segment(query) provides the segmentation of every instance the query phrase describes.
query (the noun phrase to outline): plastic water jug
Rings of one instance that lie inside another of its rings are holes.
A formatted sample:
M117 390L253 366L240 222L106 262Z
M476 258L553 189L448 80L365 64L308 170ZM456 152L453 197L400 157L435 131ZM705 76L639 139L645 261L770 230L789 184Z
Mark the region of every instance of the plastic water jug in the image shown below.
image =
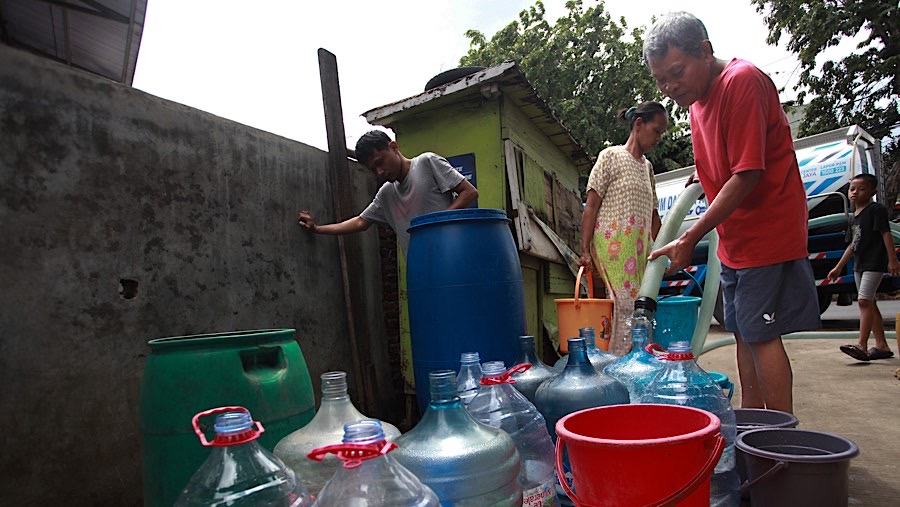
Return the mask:
M342 464L321 491L315 503L315 507L441 507L437 495L411 472L398 463L389 453L396 448L396 444L387 441L379 420L369 419L345 424L343 443L323 447L313 450L308 456L310 460L320 461L330 454L334 455Z
M518 358L514 364L529 364L532 366L525 371L516 372L511 376L514 381L513 387L525 396L529 401L533 403L535 393L540 384L549 379L559 375L562 371L546 364L538 358L535 348L535 340L534 336L521 336L519 339L520 350Z
M256 441L265 430L260 422L252 420L248 411L244 407L232 406L208 410L195 415L192 421L193 427L203 446L213 448L211 454L192 477L175 503L176 507L204 506L253 507L261 505L283 507L304 507L312 505L311 497L293 471ZM200 418L215 414L215 439L210 443L199 426Z
M483 506L520 507L522 500L522 489L517 480L521 464L514 442L505 432L476 421L462 405L456 392L456 374L449 369L429 372L430 402L422 418L414 428L396 440L398 449L391 455L437 494L443 506Z
M513 439L522 461L522 466L519 476L519 483L523 489L523 507L559 506L556 494L556 479L554 457L554 446L547 431L545 420L532 403L509 383L513 374L530 368L529 364L520 364L508 371L502 361L485 362L482 368L483 374L480 391L472 400L467 407L468 412L478 421L503 430Z
M627 321L632 341L631 351L605 367L603 372L622 382L628 388L631 403L639 403L642 395L646 387L666 365L645 349L652 340L654 322L653 317L654 299L641 297L635 301L635 311L631 318Z
M599 372L602 372L605 366L618 359L618 356L600 349L596 346L595 339L595 333L594 328L579 328L579 338L585 339L587 353L590 364ZM564 370L569 359L569 354L559 359L553 366L560 371Z
M320 461L314 461L307 458L308 453L317 448L340 442L343 435L345 424L367 418L355 408L348 395L347 374L342 371L332 371L321 374L321 405L314 417L307 425L289 434L276 444L274 451L275 455L285 462L297 475L311 494L316 495L333 475L340 465L340 461L334 456L328 456ZM388 441L393 441L401 434L395 426L382 422L383 431Z
M714 507L737 507L740 503L739 486L735 460L735 444L736 428L735 415L729 401L720 388L704 370L697 364L691 350L690 341L677 341L672 343L668 351L660 356L666 366L647 387L641 398L641 403L671 404L696 408L708 411L719 417L721 424L720 431L725 440L725 449L715 468L711 481L710 504Z
M543 383L538 389L535 396L535 405L545 418L548 432L554 441L556 441L556 423L563 417L571 413L594 407L629 403L629 394L624 384L599 371L589 362L585 338L570 338L568 341L569 359L563 372L558 376ZM563 474L571 480L571 474L568 468L568 461L564 460ZM566 501L561 485L557 485L557 492L562 498L562 502Z
M465 406L475 397L480 387L480 382L482 374L480 362L480 357L478 352L465 352L461 354L460 362L461 364L457 379L457 392L460 398L461 403Z
M535 396L536 400L535 405L546 420L548 431L555 441L555 423L565 415L588 408L618 404L629 404L629 397L627 389L621 382L596 370L588 360L585 338L570 338L568 342L569 348L569 359L563 372L558 376L543 383L538 389Z

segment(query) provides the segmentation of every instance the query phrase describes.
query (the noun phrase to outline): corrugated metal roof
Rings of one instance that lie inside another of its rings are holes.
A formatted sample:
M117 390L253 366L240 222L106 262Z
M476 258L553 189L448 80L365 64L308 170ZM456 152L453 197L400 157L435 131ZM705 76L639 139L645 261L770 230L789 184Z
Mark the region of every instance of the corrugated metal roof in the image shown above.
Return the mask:
M479 94L489 98L499 90L524 112L531 121L567 156L572 160L581 172L589 170L593 162L584 149L547 104L540 98L515 61L508 61L499 65L479 71L415 96L411 97L367 111L363 115L370 124L388 127L414 110L416 114L469 98Z
M147 0L0 0L0 38L4 43L40 54L70 65L128 85L132 84L147 7Z

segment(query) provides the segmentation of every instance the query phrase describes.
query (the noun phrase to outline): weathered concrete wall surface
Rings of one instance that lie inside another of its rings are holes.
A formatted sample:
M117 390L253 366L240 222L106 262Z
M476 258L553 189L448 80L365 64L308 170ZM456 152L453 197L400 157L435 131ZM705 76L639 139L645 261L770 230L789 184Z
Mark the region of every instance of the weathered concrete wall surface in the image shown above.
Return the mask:
M0 45L0 331L0 434L4 434L0 471L0 504L137 505L141 503L139 392L148 339L166 336L277 327L294 328L318 391L318 376L329 369L351 369L336 238L306 234L294 223L297 209L310 209L321 222L333 221L326 157L320 150L174 103ZM369 317L380 393L390 400L390 382L381 308L378 239L374 227L364 235L365 267ZM375 180L355 165L355 201L361 210L375 192ZM137 281L136 297L127 300L121 293L123 279Z

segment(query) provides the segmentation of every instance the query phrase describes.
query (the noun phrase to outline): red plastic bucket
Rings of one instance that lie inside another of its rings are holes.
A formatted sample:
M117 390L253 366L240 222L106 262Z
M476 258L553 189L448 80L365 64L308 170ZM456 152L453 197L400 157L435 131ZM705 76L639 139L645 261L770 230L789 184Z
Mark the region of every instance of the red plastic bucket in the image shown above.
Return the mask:
M720 432L720 421L714 414L697 409L673 405L636 404L609 406L587 409L565 416L557 422L556 430L558 437L556 448L557 472L564 489L577 506L591 507L636 505L645 506L709 506L710 477L726 443ZM562 475L563 448L567 449L574 485L574 493ZM653 474L646 473L652 466Z

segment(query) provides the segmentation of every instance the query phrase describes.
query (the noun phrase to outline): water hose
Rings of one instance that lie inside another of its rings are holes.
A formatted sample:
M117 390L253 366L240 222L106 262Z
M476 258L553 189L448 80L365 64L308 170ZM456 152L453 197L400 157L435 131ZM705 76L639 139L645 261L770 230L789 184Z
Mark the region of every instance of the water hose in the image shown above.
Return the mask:
M698 319L691 340L693 352L697 355L703 350L719 290L719 278L721 267L717 254L718 236L714 229L709 235L709 243L707 261L707 270ZM653 244L652 250L658 249L675 239L681 225L691 208L704 192L699 183L693 183L680 193L672 207L668 212ZM656 299L663 276L668 265L668 257L661 256L648 263L638 295Z
M714 228L709 235L709 244L707 258L707 269L698 319L691 342L693 352L698 358L704 347L719 294L721 266L717 253L719 236Z

